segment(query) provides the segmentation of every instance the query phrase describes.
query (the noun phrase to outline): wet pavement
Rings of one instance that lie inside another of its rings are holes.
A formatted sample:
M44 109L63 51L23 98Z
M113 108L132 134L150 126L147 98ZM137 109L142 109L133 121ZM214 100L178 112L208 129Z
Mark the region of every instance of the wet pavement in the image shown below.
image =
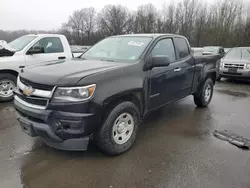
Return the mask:
M14 117L14 111L12 103L0 104L0 188L14 188L18 187L33 188L54 188L59 187L66 188L121 188L125 187L134 188L154 187L159 188L209 188L213 187L224 188L250 188L250 151L242 150L224 141L218 139L213 136L213 131L225 129L250 139L250 83L246 82L224 80L216 85L213 99L209 107L204 109L196 108L191 97L170 105L149 115L140 127L136 144L126 153L117 157L109 157L103 154L92 144L87 152L68 152L56 150L45 146L39 138L31 138L22 132Z

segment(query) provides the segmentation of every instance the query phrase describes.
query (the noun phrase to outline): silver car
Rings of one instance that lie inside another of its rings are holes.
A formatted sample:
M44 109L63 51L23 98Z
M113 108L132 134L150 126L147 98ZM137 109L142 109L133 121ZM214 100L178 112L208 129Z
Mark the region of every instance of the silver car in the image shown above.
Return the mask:
M250 79L250 47L237 47L229 50L228 52L221 61L219 71L219 76L218 80L223 77L232 78L246 79Z

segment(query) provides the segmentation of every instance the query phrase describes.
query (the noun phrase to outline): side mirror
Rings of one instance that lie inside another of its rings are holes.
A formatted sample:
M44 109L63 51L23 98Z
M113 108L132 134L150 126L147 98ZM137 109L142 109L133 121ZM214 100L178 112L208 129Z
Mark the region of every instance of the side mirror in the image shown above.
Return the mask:
M164 67L169 66L170 62L170 59L166 56L162 56L158 55L160 56L153 56L152 58L152 62L151 66L152 68L155 67Z
M39 46L35 46L35 47L30 48L27 53L27 54L32 55L33 54L37 54L44 53L44 48Z

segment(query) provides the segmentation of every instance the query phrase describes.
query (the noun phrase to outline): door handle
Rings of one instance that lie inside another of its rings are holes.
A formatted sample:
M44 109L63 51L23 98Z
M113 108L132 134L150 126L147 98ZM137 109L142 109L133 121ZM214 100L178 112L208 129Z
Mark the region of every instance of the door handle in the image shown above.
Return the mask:
M66 59L66 57L65 56L62 56L58 57L58 59Z
M178 72L181 71L181 68L178 68L174 69L174 72Z

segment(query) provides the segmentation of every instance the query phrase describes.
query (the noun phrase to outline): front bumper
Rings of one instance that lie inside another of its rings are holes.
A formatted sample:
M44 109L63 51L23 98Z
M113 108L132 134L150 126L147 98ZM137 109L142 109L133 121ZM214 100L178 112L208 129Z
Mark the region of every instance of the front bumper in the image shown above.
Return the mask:
M221 78L222 77L231 78L229 77L237 78L250 79L250 70L242 69L237 69L237 71L235 72L230 72L228 68L220 68L219 74Z
M88 113L75 113L62 111L52 110L36 109L28 107L16 100L14 100L14 104L16 109L16 116L20 124L23 131L33 137L38 136L44 139L45 143L50 146L56 148L64 150L86 150L88 146L89 140L89 136L93 133L95 125L97 119L94 114Z

